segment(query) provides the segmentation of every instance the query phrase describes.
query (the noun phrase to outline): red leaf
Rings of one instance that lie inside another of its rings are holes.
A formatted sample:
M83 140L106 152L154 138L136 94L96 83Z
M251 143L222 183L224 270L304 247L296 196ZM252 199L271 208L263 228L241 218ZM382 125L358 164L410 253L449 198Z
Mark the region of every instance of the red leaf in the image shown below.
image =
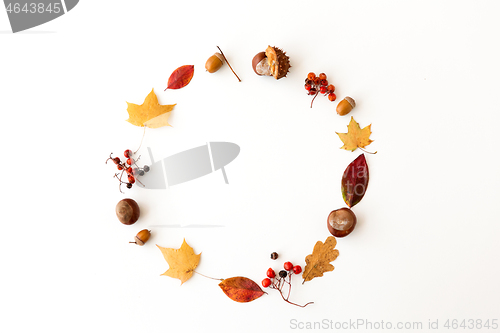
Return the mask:
M166 89L164 90L171 89L179 89L185 87L191 80L193 76L194 72L194 66L192 65L184 65L174 70L168 80L168 85Z
M219 285L222 290L229 298L237 302L249 302L254 300L262 296L265 292L255 282L250 279L243 277L231 277L233 278L224 279Z
M341 185L341 189L343 198L346 203L349 207L352 207L361 201L367 189L369 178L369 173L368 168L364 154L362 154L349 164L344 173L342 178Z

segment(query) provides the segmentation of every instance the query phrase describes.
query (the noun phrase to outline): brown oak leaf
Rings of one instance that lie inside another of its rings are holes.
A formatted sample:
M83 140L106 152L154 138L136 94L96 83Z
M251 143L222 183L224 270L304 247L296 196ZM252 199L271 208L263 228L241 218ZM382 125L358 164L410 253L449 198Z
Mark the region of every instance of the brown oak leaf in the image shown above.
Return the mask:
M181 285L189 279L190 279L193 274L196 267L197 267L200 260L201 254L195 254L193 248L188 245L184 239L183 243L179 249L166 248L156 245L161 251L165 259L169 265L169 269L161 275L165 275L170 277L179 279L181 281Z
M323 276L323 273L335 270L334 269L334 266L329 263L334 260L339 256L339 251L335 247L337 243L336 238L332 236L329 236L323 244L320 240L314 245L313 253L305 257L306 264L302 276L304 280L303 282L312 280L314 278Z

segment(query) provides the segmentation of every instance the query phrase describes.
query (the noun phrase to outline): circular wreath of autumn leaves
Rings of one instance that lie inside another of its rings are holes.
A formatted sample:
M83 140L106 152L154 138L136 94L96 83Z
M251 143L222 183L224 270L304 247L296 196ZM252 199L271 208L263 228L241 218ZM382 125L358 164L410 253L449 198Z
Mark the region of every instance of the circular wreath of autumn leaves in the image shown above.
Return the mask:
M168 270L162 274L180 280L182 284L191 278L194 273L213 279L221 281L219 285L223 292L231 299L238 302L250 302L266 294L257 283L248 278L239 276L223 279L212 278L199 273L195 270L200 260L201 254L196 254L191 246L184 239L180 248L176 249L158 246L169 266ZM153 89L146 97L143 104L139 105L127 102L129 118L127 121L136 126L152 128L157 128L170 125L168 121L171 112L177 104L167 105L160 105ZM341 188L343 199L350 209L362 200L367 188L369 177L368 168L364 154L360 154L353 162L348 165L342 177ZM302 273L303 283L317 277L321 277L325 272L333 271L334 267L331 263L338 257L339 251L335 249L337 242L335 236L329 236L324 242L318 241L314 246L312 253L305 258L306 265ZM340 148L351 152L358 148L362 150L373 141L369 139L371 132L371 125L361 128L352 116L346 133L337 133L344 145ZM168 80L167 89L179 89L188 85L194 74L194 65L185 65L174 70ZM313 302L302 305L295 304L289 301L293 271L288 271L285 276L273 277L271 289L277 289L285 302L303 307ZM285 286L289 287L286 297L283 291ZM231 69L240 82L241 81L235 72Z

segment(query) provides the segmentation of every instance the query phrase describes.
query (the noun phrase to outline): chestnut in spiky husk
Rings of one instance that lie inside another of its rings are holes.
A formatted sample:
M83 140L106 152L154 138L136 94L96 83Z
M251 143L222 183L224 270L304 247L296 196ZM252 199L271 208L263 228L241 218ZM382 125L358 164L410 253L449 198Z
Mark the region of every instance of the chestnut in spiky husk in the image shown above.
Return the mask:
M268 46L265 52L260 52L253 58L252 62L252 66L256 74L261 75L265 75L272 76L276 79L279 79L285 77L289 71L290 66L289 58L283 50L276 47Z

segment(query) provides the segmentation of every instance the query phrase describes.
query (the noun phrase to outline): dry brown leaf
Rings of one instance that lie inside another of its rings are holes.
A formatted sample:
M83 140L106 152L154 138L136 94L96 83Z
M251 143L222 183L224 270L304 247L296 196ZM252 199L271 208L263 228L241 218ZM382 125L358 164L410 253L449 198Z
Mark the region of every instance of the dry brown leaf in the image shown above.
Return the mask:
M127 110L129 114L129 118L127 121L136 126L146 126L152 128L156 128L164 126L171 126L168 122L168 117L176 104L170 105L160 105L153 89L145 99L143 105L138 105L127 102L128 106Z
M179 249L166 248L156 245L161 251L165 259L169 265L169 269L164 273L160 275L164 275L181 280L181 285L189 279L193 274L196 267L197 267L200 260L201 254L195 254L193 249L184 241Z
M369 139L371 132L371 124L361 129L358 123L352 117L348 126L348 133L337 133L340 138L344 144L341 148L342 149L353 151L359 148L363 148L370 144L373 140Z
M306 264L302 276L304 280L303 282L312 280L314 278L323 276L323 273L335 270L334 269L334 266L329 263L334 260L339 256L339 251L335 247L337 243L335 237L329 236L323 244L320 240L314 245L313 253L309 255L305 258Z

